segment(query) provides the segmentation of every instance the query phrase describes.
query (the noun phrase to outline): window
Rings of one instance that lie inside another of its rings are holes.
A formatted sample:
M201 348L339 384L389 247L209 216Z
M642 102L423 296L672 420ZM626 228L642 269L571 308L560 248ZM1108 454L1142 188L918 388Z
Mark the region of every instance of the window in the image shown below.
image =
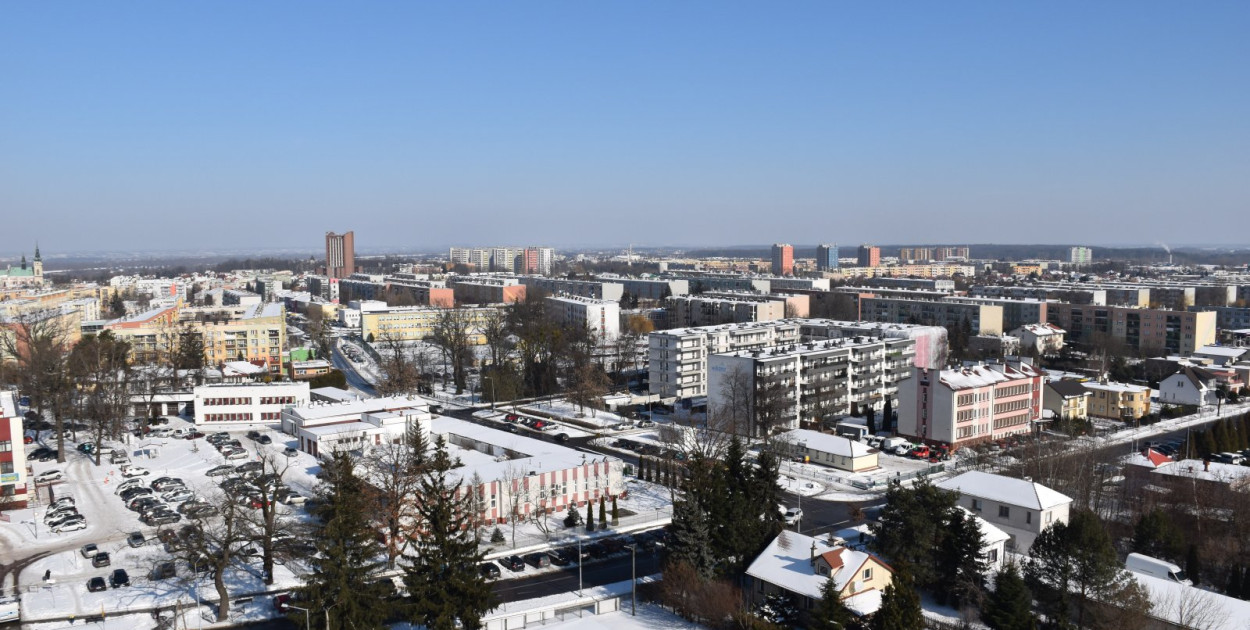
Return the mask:
M1044 515L1044 521L1046 524L1050 524L1052 522L1053 518L1053 514L1049 512L1045 512Z
M1031 524L1032 520L1032 515L1031 511L1026 511L1026 524Z
M998 515L1002 518L1009 518L1010 511L1007 506L999 506Z
M998 559L998 549L992 549L987 553L986 560L991 564L996 564Z
M0 473L13 473L15 469L13 461L5 461L0 463Z
M12 451L12 442L7 440L3 441L0 441L0 452L8 452Z
M975 511L982 511L983 509L982 501L978 499L972 499L972 509Z
M872 579L872 575L873 571L871 567L868 567L863 570L862 577L863 581L869 581Z

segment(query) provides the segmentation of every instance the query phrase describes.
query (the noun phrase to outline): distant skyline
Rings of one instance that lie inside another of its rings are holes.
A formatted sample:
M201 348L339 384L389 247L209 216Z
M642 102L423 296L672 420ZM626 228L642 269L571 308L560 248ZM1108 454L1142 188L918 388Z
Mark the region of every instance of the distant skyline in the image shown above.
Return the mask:
M65 252L284 249L323 251L325 231L355 230L358 251L436 250L450 245L539 244L560 248L626 245L706 247L775 242L906 243L1240 244L1249 241L1241 229L1250 200L1250 5L1244 2L958 3L532 3L278 2L5 4L0 16L0 206L6 219L0 251L31 253L39 240L47 257Z

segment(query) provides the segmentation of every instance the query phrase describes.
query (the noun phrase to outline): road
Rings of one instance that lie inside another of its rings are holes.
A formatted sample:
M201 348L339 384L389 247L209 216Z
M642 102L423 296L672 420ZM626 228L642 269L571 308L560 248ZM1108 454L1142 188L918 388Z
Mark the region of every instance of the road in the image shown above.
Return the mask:
M331 361L335 368L342 372L346 378L348 386L357 392L370 397L377 396L376 388L370 383L359 375L352 363L340 353L337 341L333 345L333 349L331 355Z

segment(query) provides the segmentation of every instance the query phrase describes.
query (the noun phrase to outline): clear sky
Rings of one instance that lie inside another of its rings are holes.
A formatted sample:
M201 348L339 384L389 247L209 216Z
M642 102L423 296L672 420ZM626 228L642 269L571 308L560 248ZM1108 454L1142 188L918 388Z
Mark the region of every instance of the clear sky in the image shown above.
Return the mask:
M1250 2L880 2L585 2L29 2L0 3L0 252L26 250L36 238L50 251L321 246L323 232L355 229L357 248L432 248L455 244L684 244L930 242L1244 243L1250 200Z

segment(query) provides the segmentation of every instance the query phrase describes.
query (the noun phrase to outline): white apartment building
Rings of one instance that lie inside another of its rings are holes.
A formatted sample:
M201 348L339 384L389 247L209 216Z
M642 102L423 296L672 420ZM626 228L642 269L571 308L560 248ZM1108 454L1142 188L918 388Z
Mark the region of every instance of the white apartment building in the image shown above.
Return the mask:
M665 300L665 305L673 314L673 321L680 326L704 326L720 324L773 321L786 317L786 301L776 299L771 296L754 296L747 294L699 295L673 296Z
M581 327L586 326L601 344L615 340L620 335L620 309L619 302L572 295L558 295L545 298L544 305L547 316L565 326Z
M1053 523L1068 521L1072 499L1045 486L1025 479L1017 479L979 471L970 471L934 484L940 489L959 492L958 504L1009 535L1008 550L1023 554L1027 553L1037 536Z
M898 434L919 440L959 446L1030 433L1041 416L1044 378L1040 370L1027 363L1008 364L992 363L966 365L958 368L937 370L916 369L913 377L903 382L900 388L898 411Z
M278 425L284 410L292 406L308 404L310 397L309 384L305 382L277 382L273 383L217 384L196 386L193 391L194 421L197 426L208 428L226 428L239 425L255 424Z
M319 457L327 456L337 450L352 451L401 439L409 427L415 424L428 435L428 428L432 417L429 411L429 400L414 396L395 396L389 397L349 400L341 402L319 402L287 407L281 413L281 431L298 438L299 450Z
M650 393L666 398L689 398L707 395L707 359L712 354L798 343L800 326L796 321L771 321L677 329L653 332L649 336L648 360Z
M856 408L882 409L885 399L898 396L899 384L911 375L916 341L905 338L886 338L849 337L709 355L707 393L710 407L726 408L735 404L731 393L735 386L746 383L750 401L751 435L761 434L760 424L768 422L772 431L800 428L800 422L816 422L848 415ZM780 417L765 418L760 411L769 408L780 411Z

